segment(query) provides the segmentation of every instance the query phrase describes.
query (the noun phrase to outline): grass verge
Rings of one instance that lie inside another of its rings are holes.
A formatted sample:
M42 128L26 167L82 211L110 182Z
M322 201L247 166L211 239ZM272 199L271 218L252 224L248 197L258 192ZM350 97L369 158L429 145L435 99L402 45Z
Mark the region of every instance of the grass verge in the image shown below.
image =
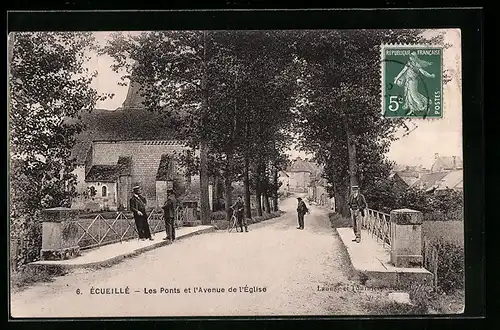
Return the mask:
M339 228L352 227L352 223L350 218L349 217L345 217L338 213L330 213L328 214L332 229L333 228Z
M36 266L28 266L16 271L11 273L10 279L11 285L11 292L17 292L21 291L31 285L41 282L52 282L55 277L67 275L68 270L61 267L56 267L52 266L50 267Z

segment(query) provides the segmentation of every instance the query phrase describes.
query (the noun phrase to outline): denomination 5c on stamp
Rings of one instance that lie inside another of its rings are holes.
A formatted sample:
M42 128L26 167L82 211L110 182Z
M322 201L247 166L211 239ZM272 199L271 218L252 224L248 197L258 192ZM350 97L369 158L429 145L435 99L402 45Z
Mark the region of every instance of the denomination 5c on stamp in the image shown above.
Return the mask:
M442 118L443 112L443 98L442 77L443 47L408 45L381 45L382 97L382 115L386 117L436 118Z

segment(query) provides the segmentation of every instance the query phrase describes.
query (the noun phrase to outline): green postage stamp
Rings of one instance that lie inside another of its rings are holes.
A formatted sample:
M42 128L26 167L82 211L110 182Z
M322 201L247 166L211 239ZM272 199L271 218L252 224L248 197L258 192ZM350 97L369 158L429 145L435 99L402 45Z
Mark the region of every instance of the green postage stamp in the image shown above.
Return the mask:
M442 47L407 45L381 45L382 82L382 116L387 117L430 118L443 118L443 96L442 79L443 51Z

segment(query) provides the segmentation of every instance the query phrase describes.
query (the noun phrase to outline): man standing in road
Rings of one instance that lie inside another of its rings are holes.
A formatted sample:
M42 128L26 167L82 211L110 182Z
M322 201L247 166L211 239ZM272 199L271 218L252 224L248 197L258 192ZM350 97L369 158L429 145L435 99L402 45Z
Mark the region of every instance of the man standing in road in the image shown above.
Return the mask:
M154 240L151 236L149 225L147 221L146 208L146 199L142 195L140 191L140 187L136 185L133 189L133 195L130 200L130 209L133 213L140 241L145 239Z
M336 209L335 201L335 197L333 195L330 199L330 201L331 211L335 213Z
M241 230L242 233L243 231L243 225L245 228L245 232L248 232L248 229L245 217L244 216L244 203L241 195L238 195L237 201L236 201L232 207L234 212L236 212L237 221L239 226Z
M177 202L174 195L172 191L169 191L169 194L163 206L165 224L166 236L163 240L175 240L175 227L174 223L176 210L176 206Z
M360 243L361 239L361 231L362 219L364 216L364 212L367 207L367 204L365 198L359 191L359 186L352 186L352 193L349 199L348 205L349 205L353 226L355 237L356 238L351 241L355 242Z
M309 211L305 203L302 199L301 197L297 197L298 203L297 207L298 219L298 225L297 229L299 229L303 230L304 228L304 217L306 213L309 213Z

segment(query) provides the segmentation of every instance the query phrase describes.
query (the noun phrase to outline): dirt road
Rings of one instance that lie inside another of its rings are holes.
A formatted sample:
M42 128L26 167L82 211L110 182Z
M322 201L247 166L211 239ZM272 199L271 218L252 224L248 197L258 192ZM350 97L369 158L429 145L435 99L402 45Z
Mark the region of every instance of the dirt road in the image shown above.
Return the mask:
M375 314L377 305L370 302L386 298L384 292L369 292L346 278L346 257L340 241L330 226L326 210L310 205L311 214L306 215L304 231L296 229L296 199L290 198L282 203L281 208L287 212L283 216L250 226L248 233L229 233L222 231L192 237L124 261L114 266L97 270L79 270L48 283L38 284L11 296L12 317L49 317L180 316L318 315Z

